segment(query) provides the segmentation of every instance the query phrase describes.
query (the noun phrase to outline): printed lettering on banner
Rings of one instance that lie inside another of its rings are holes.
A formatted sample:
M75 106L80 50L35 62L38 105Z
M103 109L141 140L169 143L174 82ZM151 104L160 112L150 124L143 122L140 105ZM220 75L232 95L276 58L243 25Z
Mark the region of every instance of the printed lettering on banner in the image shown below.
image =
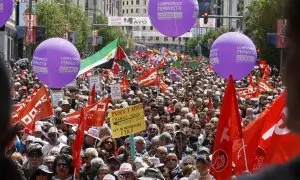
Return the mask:
M47 101L47 97L44 95L32 108L27 115L24 116L21 120L26 126L30 124L36 117L39 112L39 111L38 107L43 103Z
M51 90L51 98L53 107L58 107L59 105L59 101L63 99L64 95L64 91L62 90Z
M115 100L122 99L121 87L120 83L116 83L116 84L111 85L111 96L112 100Z
M89 89L91 90L93 87L95 83L95 88L96 92L100 93L101 91L101 77L98 75L93 76L89 77Z
M111 129L112 129L112 136L113 138L117 138L125 136L143 131L146 129L146 122L145 124L143 105L144 104L140 103L139 104L125 108L110 111L109 113Z

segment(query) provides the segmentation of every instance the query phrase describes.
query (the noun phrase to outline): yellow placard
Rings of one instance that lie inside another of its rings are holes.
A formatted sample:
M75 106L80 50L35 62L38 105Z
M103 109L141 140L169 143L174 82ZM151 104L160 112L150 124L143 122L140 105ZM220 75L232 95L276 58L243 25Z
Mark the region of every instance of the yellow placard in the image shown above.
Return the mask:
M111 110L109 113L110 119L110 123L112 131L112 136L113 138L117 138L125 136L143 131L146 129L146 122L145 124L143 105L142 103L136 105L125 108L115 110Z

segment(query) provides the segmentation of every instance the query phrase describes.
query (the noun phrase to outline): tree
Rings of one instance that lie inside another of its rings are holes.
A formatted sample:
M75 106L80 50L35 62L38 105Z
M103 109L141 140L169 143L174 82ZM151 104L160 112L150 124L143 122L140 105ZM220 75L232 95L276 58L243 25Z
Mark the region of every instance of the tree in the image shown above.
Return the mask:
M268 45L267 40L267 33L272 33L277 32L277 21L282 15L282 6L283 0L253 0L248 8L247 6L248 11L245 15L245 34L249 36L253 40L256 45L256 47L260 49L260 58L266 60L270 64L279 66L280 62L279 56L279 50L273 45Z
M36 12L37 16L37 24L46 26L46 38L55 37L62 37L66 31L71 32L76 32L77 37L76 42L76 46L79 51L83 51L85 47L87 40L91 33L90 23L82 10L78 7L67 1L67 5L59 1L54 1L53 3L46 1L42 1L37 4L37 8Z
M99 35L103 37L103 44L97 47L96 49L98 50L102 48L112 41L119 37L120 37L120 46L124 49L126 49L127 42L131 42L130 38L126 38L126 37L123 31L120 27L119 27L101 26L97 28L98 32ZM108 20L106 16L101 15L97 17L97 23L102 24L108 24Z
M187 46L190 51L191 49L190 54L193 55L198 55L199 50L197 50L196 46L200 45L201 47L201 52L202 56L207 57L209 57L209 53L210 47L215 39L216 39L221 35L228 31L227 30L223 28L220 28L216 29L212 29L208 31L208 32L201 36L194 37L189 39Z

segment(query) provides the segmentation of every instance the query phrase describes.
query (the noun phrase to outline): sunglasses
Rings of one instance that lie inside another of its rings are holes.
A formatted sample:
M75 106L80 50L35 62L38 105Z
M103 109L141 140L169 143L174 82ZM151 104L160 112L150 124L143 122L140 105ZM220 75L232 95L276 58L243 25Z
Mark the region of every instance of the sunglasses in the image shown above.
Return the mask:
M57 164L56 167L61 168L68 168L68 165L67 164L59 163L61 164Z
M37 176L48 176L48 174L42 171L38 171L36 175Z
M132 174L128 173L123 173L125 174L121 174L117 177L122 179L123 178L127 178L132 177Z

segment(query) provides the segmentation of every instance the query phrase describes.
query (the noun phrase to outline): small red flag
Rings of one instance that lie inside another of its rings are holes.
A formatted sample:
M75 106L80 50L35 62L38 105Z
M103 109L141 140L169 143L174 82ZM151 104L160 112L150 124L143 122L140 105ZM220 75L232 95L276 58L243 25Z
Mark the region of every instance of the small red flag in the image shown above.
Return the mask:
M242 137L241 120L240 115L238 109L238 105L232 76L230 74L228 81L227 87L225 93L221 110L216 136L214 144L214 149L212 159L211 170L211 174L218 180L229 179L232 174L232 152L233 146L232 148L233 141Z
M121 85L121 89L124 94L128 88L129 90L129 83L126 77L126 75L123 75L122 78Z
M212 99L213 98L209 97L208 108L208 110L212 110L213 108Z
M80 122L77 129L75 141L73 145L73 152L72 157L73 155L73 161L75 170L75 174L78 175L79 175L80 165L81 157L80 159L80 154L84 138L84 132L86 124L86 121L84 108L82 108L80 114Z
M90 90L88 98L88 105L91 105L95 103L96 101L96 95L95 84L94 84L92 89Z

